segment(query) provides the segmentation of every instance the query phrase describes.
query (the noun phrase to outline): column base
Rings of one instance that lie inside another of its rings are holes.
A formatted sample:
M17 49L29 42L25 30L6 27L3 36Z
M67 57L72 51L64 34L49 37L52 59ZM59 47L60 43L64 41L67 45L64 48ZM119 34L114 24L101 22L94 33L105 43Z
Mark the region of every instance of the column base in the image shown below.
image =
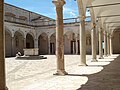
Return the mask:
M62 75L60 76L68 75L68 73L64 70L60 70L58 71L54 74L52 75Z
M77 66L89 66L85 63L82 63Z
M96 59L92 59L91 62L98 62L98 60Z
M110 54L111 57L113 54Z
M108 57L108 55L104 55L104 57Z
M105 59L103 57L99 57L99 59Z
M5 90L8 90L7 86Z

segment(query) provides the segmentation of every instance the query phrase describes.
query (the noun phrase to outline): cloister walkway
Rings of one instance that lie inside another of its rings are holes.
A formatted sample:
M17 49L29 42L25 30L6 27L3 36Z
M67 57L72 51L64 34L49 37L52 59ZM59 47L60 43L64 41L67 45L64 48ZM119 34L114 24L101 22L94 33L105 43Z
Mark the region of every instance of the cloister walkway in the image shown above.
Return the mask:
M95 74L89 75L87 75L88 79L88 81L85 85L81 86L83 87L77 90L120 90L120 56L118 57L108 65L103 67L105 68L100 72ZM110 57L111 59L113 58L111 57Z
M66 70L68 73L68 75L62 76L57 76L52 74L56 72L56 56L54 55L44 55L48 58L47 59L35 60L17 60L14 58L6 58L6 62L7 80L7 85L9 89L10 90L119 90L120 86L120 76L119 78L120 72L120 56L118 55L114 55L106 57L103 59L98 59L98 62L91 62L92 58L92 56L91 55L87 55L87 62L88 66L78 66L79 64L80 56L78 55L65 55L65 60Z

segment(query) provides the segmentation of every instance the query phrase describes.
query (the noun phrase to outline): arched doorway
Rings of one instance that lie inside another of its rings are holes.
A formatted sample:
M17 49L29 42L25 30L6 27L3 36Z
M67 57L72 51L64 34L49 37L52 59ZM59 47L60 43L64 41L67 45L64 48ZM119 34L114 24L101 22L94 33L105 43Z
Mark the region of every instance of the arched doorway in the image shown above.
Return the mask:
M38 41L39 53L40 54L48 54L48 37L46 33L43 33L39 36Z
M50 52L51 54L55 54L56 46L56 34L55 33L51 35L50 38Z
M31 34L27 34L26 37L26 48L34 48L34 39L32 35Z
M8 56L12 56L12 41L11 43L12 37L11 32L6 30L5 33L5 56L10 57Z
M22 33L18 31L16 31L14 35L14 45L15 49L14 47L15 51L14 49L14 55L19 52L23 55L24 42L24 38L23 33Z
M64 36L64 53L67 54L75 54L75 34L74 33L70 31L71 32L67 32Z

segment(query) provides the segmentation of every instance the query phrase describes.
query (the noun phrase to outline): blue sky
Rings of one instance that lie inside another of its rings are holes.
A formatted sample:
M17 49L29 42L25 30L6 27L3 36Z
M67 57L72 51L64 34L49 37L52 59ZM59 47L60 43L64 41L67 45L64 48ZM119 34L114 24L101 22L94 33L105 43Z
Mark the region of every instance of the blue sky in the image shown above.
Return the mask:
M5 2L16 6L19 7L32 11L38 13L49 17L55 19L56 17L55 11L55 7L53 3L52 4L52 0L5 0ZM76 1L72 0L66 0L66 4L64 6L64 11L63 9L64 14L64 18L71 18L79 16L78 15L78 10Z

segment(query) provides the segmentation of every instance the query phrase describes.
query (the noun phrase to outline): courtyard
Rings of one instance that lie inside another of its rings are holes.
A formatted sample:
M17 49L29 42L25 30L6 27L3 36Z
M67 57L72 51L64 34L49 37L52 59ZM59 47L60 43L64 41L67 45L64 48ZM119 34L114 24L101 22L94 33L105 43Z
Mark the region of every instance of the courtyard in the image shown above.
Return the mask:
M7 85L9 89L10 90L119 90L120 86L119 85L120 81L119 74L120 76L119 63L120 63L118 55L114 55L106 57L103 59L98 59L97 58L98 62L91 62L92 58L92 56L91 55L87 55L87 62L88 66L79 66L80 56L81 55L65 55L65 69L68 73L68 75L63 76L59 75L57 76L52 74L56 73L56 56L54 55L43 55L48 58L47 59L33 60L19 60L14 58L16 57L7 58L5 59L6 63L6 75ZM113 67L114 65L114 69Z

